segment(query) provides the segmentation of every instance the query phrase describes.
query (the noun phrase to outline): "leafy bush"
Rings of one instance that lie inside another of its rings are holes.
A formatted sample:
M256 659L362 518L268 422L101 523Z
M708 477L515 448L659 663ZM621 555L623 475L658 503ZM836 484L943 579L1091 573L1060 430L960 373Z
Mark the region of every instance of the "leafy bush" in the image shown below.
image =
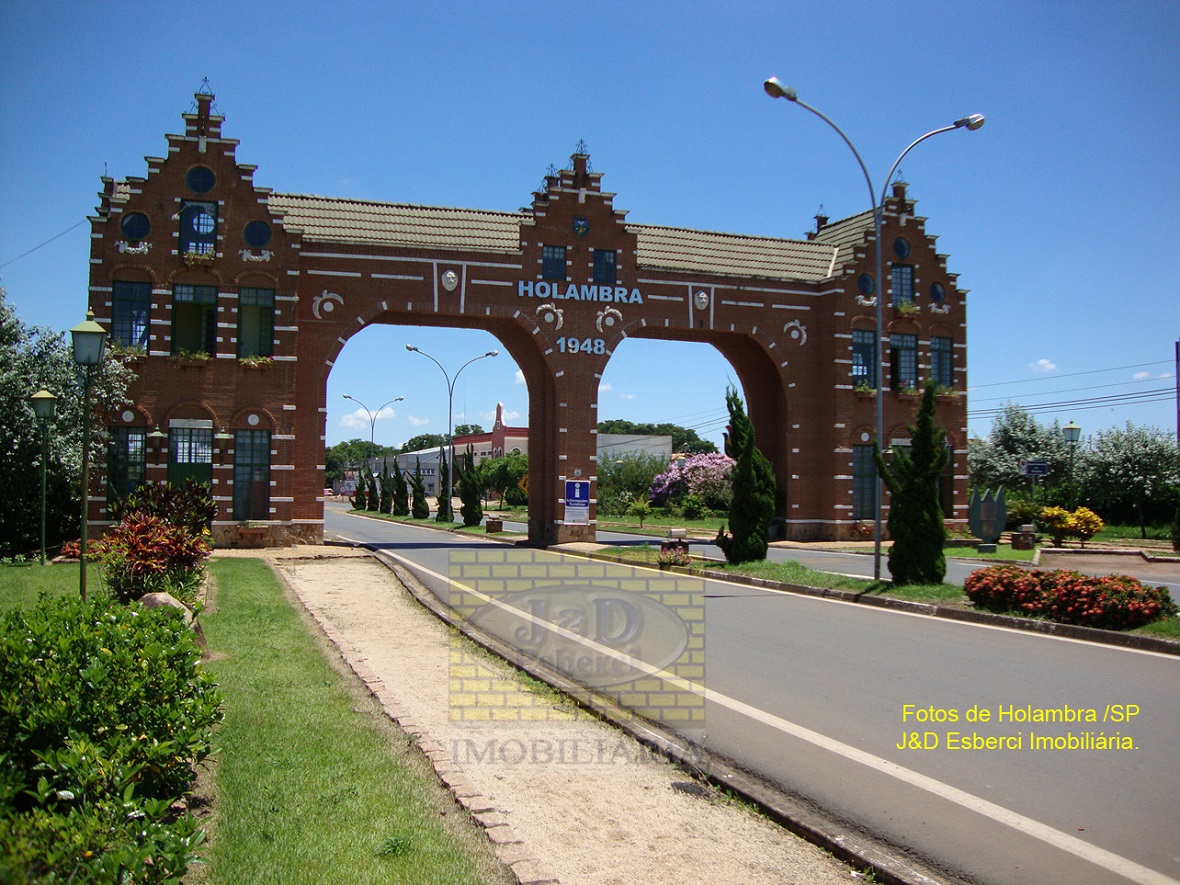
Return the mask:
M1083 548L1087 540L1095 535L1105 527L1105 523L1098 515L1088 508L1079 506L1072 514L1072 524L1070 530L1072 534L1080 539Z
M194 601L204 574L202 562L209 554L211 547L207 530L195 537L188 527L170 523L155 515L135 512L127 516L95 545L103 570L104 579L114 596L121 602L129 602L151 592L167 592L189 605Z
M123 499L110 503L109 511L114 520L119 521L135 513L152 515L173 524L187 527L192 535L199 536L206 533L219 508L212 497L211 486L189 478L182 486L169 483L144 483Z
M1051 537L1055 547L1063 547L1065 535L1071 534L1072 516L1068 510L1060 507L1045 507L1040 511L1039 520Z
M691 493L686 495L681 503L681 508L683 515L686 519L701 519L710 515L710 511L703 497L695 493Z
M997 566L978 570L969 575L964 585L964 591L976 607L995 612L1011 612L1044 617L1062 623L1114 630L1133 629L1161 618L1175 616L1178 610L1165 587L1146 587L1135 578L1124 576L1091 577L1070 571L1025 570L1015 566Z
M0 881L47 881L154 882L175 881L182 873L199 838L194 821L172 819L171 805L189 790L195 776L192 766L210 755L213 725L221 719L220 695L214 682L200 670L200 650L183 620L169 611L117 606L109 600L43 599L34 608L13 610L0 617L0 684L5 688L0 710L0 874Z
M637 517L639 521L640 528L642 528L644 520L650 516L652 509L649 501L645 499L638 499L630 503L627 510L627 514Z

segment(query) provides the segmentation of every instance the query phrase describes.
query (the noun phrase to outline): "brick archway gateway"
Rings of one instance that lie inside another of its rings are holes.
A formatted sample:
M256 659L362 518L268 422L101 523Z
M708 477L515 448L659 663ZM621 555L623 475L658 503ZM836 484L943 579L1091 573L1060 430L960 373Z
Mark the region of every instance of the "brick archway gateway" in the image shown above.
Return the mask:
M220 543L238 543L250 532L273 544L322 539L327 378L350 336L377 323L484 329L498 339L524 373L529 393L530 541L540 545L595 538L597 386L612 353L626 337L710 343L730 361L741 385L759 446L777 471L783 536L800 540L856 537L866 518L866 462L874 421L872 349L879 282L873 279L871 212L832 223L821 215L805 240L767 238L629 223L581 149L517 212L453 209L273 192L253 185L254 168L235 161L237 141L223 137L211 94L199 93L182 135L168 135L168 156L148 159L146 178L105 179L92 234L90 306L138 377L130 393L137 407L107 416L112 456L91 489L91 521L107 523L106 501L134 483L187 475L210 476L220 511L213 528ZM899 182L885 211L884 237L891 268L886 297L886 429L891 441L904 441L915 408L914 387L932 377L945 388L938 414L952 444L952 468L944 480L944 509L951 523L966 523L966 300ZM565 482L578 479L591 482L589 521L566 518Z

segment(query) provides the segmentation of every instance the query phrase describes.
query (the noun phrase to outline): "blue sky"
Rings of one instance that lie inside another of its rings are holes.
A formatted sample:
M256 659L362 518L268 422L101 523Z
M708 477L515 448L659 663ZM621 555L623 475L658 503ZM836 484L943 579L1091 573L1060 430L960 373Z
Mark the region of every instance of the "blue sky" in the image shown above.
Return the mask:
M992 410L1011 400L1033 407L1070 400L1076 404L1035 412L1041 421L1079 422L1086 433L1131 422L1176 431L1174 355L1180 332L1180 291L1165 279L1179 245L1180 5L1174 2L882 2L312 3L39 3L9 0L0 5L0 280L22 320L64 331L84 317L89 225L102 175L143 175L207 76L240 162L258 165L255 182L280 191L510 211L526 205L549 165L563 166L581 138L603 183L634 222L799 238L821 205L835 219L869 208L868 191L851 152L817 117L763 94L762 80L775 74L842 126L863 155L878 191L897 154L922 133L973 112L988 116L981 131L944 134L919 146L902 165L912 196L969 295L970 430L986 435ZM344 393L371 407L405 396L376 422L376 441L389 444L446 428L446 390L441 371L403 346L412 342L453 370L498 343L484 332L383 327L352 338L329 379L328 443L369 434L369 423ZM599 417L680 422L719 442L729 365L708 346L629 340L615 353L602 382ZM505 353L464 371L456 387L455 420L490 425L497 401L512 423L525 424L527 393Z

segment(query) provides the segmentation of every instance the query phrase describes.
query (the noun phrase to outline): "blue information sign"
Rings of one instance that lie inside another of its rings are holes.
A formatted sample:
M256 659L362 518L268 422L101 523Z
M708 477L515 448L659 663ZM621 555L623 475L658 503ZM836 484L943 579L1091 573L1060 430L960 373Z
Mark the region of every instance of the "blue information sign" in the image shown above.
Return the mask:
M565 524L589 524L590 486L590 482L585 480L566 480L565 485Z

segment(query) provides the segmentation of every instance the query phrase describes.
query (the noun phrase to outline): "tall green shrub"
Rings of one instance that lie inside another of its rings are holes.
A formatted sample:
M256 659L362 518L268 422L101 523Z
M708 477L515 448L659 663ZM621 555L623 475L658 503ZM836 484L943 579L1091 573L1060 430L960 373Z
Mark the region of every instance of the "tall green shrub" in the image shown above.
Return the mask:
M422 479L420 457L416 462L415 471L411 478L412 495L411 514L415 519L427 519L429 515L429 507L426 496L424 483Z
M394 516L403 517L409 515L409 503L405 476L401 470L398 460L395 458L393 462L393 469L391 481L392 487L392 502L391 511Z
M210 525L217 514L218 506L213 497L211 485L188 478L182 484L162 483L143 483L121 500L112 501L107 508L111 516L117 522L132 514L152 515L172 524L186 527L193 536L208 534Z
M448 472L450 468L446 455L440 452L439 460L437 506L436 521L449 523L453 521L452 505L450 493L453 489L448 488Z
M379 492L377 486L377 480L375 475L370 474L367 486L367 509L370 513L379 511L380 499Z
M915 423L909 427L911 442L908 452L904 447L894 447L892 468L887 464L876 441L874 445L874 458L885 485L892 494L888 519L888 530L893 542L888 557L888 565L894 584L941 584L946 572L944 546L946 539L946 530L938 493L938 482L947 462L946 433L934 421L936 387L932 381L927 383Z
M746 414L737 390L731 387L726 391L726 402L730 417L729 431L725 436L725 453L735 461L732 474L733 496L730 512L730 533L726 534L723 526L715 540L731 564L762 560L766 558L770 522L774 514L776 483L771 465L755 445L753 424Z
M353 509L357 511L363 511L367 510L367 495L365 490L366 484L365 480L361 477L357 482L353 499Z
M382 473L380 479L380 493L379 512L386 514L392 513L392 484L387 463L384 463Z
M459 492L462 503L461 510L463 525L468 527L479 525L483 517L483 513L481 500L484 487L484 472L479 468L483 465L476 465L472 446L468 445L463 457L463 464L459 478Z

